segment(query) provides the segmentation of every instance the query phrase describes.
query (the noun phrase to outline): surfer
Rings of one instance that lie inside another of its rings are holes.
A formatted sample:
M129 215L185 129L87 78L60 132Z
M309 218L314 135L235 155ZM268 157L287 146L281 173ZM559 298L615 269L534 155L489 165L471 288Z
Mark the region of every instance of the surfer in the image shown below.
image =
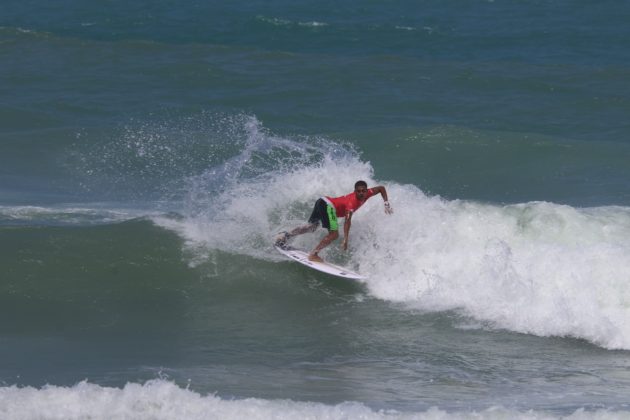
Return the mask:
M317 254L323 249L339 237L337 217L345 218L344 229L343 250L347 250L352 217L353 213L357 211L368 199L377 194L381 194L384 201L385 213L389 215L394 212L388 200L386 189L382 186L368 187L365 181L360 180L355 183L354 192L343 196L334 198L328 197L321 197L316 201L311 215L308 220L308 224L296 228L289 232L281 232L276 239L276 246L285 247L288 240L295 236L309 232L314 232L320 224L325 228L328 229L328 233L310 253L308 257L310 261L323 262L322 258Z

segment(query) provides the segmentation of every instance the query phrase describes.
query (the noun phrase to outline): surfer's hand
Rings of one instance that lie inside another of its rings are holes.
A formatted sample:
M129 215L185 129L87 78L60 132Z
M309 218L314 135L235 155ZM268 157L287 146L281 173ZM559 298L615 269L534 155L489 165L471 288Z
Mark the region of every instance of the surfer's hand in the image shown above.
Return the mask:
M389 201L385 201L384 204L385 213L389 215L393 214L393 209L390 204Z

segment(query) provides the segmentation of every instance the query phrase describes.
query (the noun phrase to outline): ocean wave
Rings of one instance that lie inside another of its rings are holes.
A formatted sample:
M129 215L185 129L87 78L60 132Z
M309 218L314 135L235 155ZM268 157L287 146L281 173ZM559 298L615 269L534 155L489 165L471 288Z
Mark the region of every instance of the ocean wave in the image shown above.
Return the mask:
M42 388L8 386L0 388L0 415L5 418L20 419L140 419L286 419L300 418L305 419L416 419L420 420L445 419L554 419L558 418L579 420L594 419L626 419L630 417L630 412L602 410L590 411L579 409L567 415L560 415L539 411L520 411L496 406L480 411L448 412L435 407L422 412L401 412L393 410L376 410L358 402L346 402L334 405L312 402L298 402L290 400L267 400L254 398L240 399L227 399L214 395L202 395L189 389L182 388L166 380L153 380L144 384L128 383L122 389L101 386L84 381L70 387L49 385Z
M83 226L116 223L138 218L145 217L156 214L152 211L133 209L117 209L103 205L103 208L70 206L66 207L59 206L53 207L31 206L0 206L0 226L21 226L25 225L48 226Z
M627 238L630 231L630 208L610 207L583 209L543 202L536 202L504 206L427 197L413 187L393 185L389 196L400 198L396 218L373 224L358 232L363 238L354 251L354 258L360 261L360 270L371 274L368 284L374 296L429 311L457 310L492 327L542 336L568 336L585 339L608 349L630 349L630 291L628 274L630 267L630 242ZM376 218L376 209L372 206L365 217Z
M297 22L291 20L274 17L270 17L259 15L255 17L257 21L277 27L286 27L284 28L298 27L319 28L329 26L328 23L316 21L301 21Z
M248 123L249 137L241 153L221 165L210 168L201 176L190 178L184 214L181 219L153 218L157 224L178 233L200 257L210 249L272 261L281 259L271 246L271 239L276 232L304 223L310 213L312 204L322 194L337 196L348 193L357 179L365 179L370 185L385 184L396 211L394 216L386 218L378 198L371 199L354 218L349 255L341 256L335 244L325 250L325 258L348 265L369 277L365 284L373 297L428 311L457 310L489 327L543 336L569 336L583 339L608 349L630 349L630 209L625 207L580 208L546 202L533 202L508 205L444 199L438 196L428 196L417 186L375 179L371 163L362 161L359 153L330 141L305 143L269 134L254 118ZM315 246L321 234L299 236L293 244L305 250Z
M14 27L0 26L0 36L5 37L16 37L37 38L49 38L53 35L49 32L39 30L20 27Z

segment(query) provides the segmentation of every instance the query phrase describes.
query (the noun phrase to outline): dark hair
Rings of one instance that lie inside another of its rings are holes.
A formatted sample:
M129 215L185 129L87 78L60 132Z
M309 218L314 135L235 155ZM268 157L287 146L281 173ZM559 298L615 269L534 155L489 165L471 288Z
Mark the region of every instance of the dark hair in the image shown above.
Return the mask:
M355 190L359 187L363 186L363 187L367 188L367 183L365 181L361 180L360 180L356 182L354 187L355 189Z

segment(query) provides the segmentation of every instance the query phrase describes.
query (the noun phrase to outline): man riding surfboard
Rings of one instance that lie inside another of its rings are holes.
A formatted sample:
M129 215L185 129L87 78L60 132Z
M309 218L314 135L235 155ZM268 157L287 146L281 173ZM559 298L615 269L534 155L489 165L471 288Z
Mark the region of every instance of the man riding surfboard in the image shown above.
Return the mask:
M360 180L355 183L354 192L340 197L321 197L316 201L311 215L308 220L308 224L296 228L289 232L281 232L276 240L276 246L285 247L288 240L295 236L309 232L314 232L320 224L329 232L311 252L308 257L310 261L323 262L322 258L317 254L324 248L339 237L337 218L345 218L344 229L343 249L347 250L352 217L353 213L357 211L368 199L377 194L381 194L384 201L385 213L389 215L394 212L389 202L385 187L379 186L368 188L367 183Z

